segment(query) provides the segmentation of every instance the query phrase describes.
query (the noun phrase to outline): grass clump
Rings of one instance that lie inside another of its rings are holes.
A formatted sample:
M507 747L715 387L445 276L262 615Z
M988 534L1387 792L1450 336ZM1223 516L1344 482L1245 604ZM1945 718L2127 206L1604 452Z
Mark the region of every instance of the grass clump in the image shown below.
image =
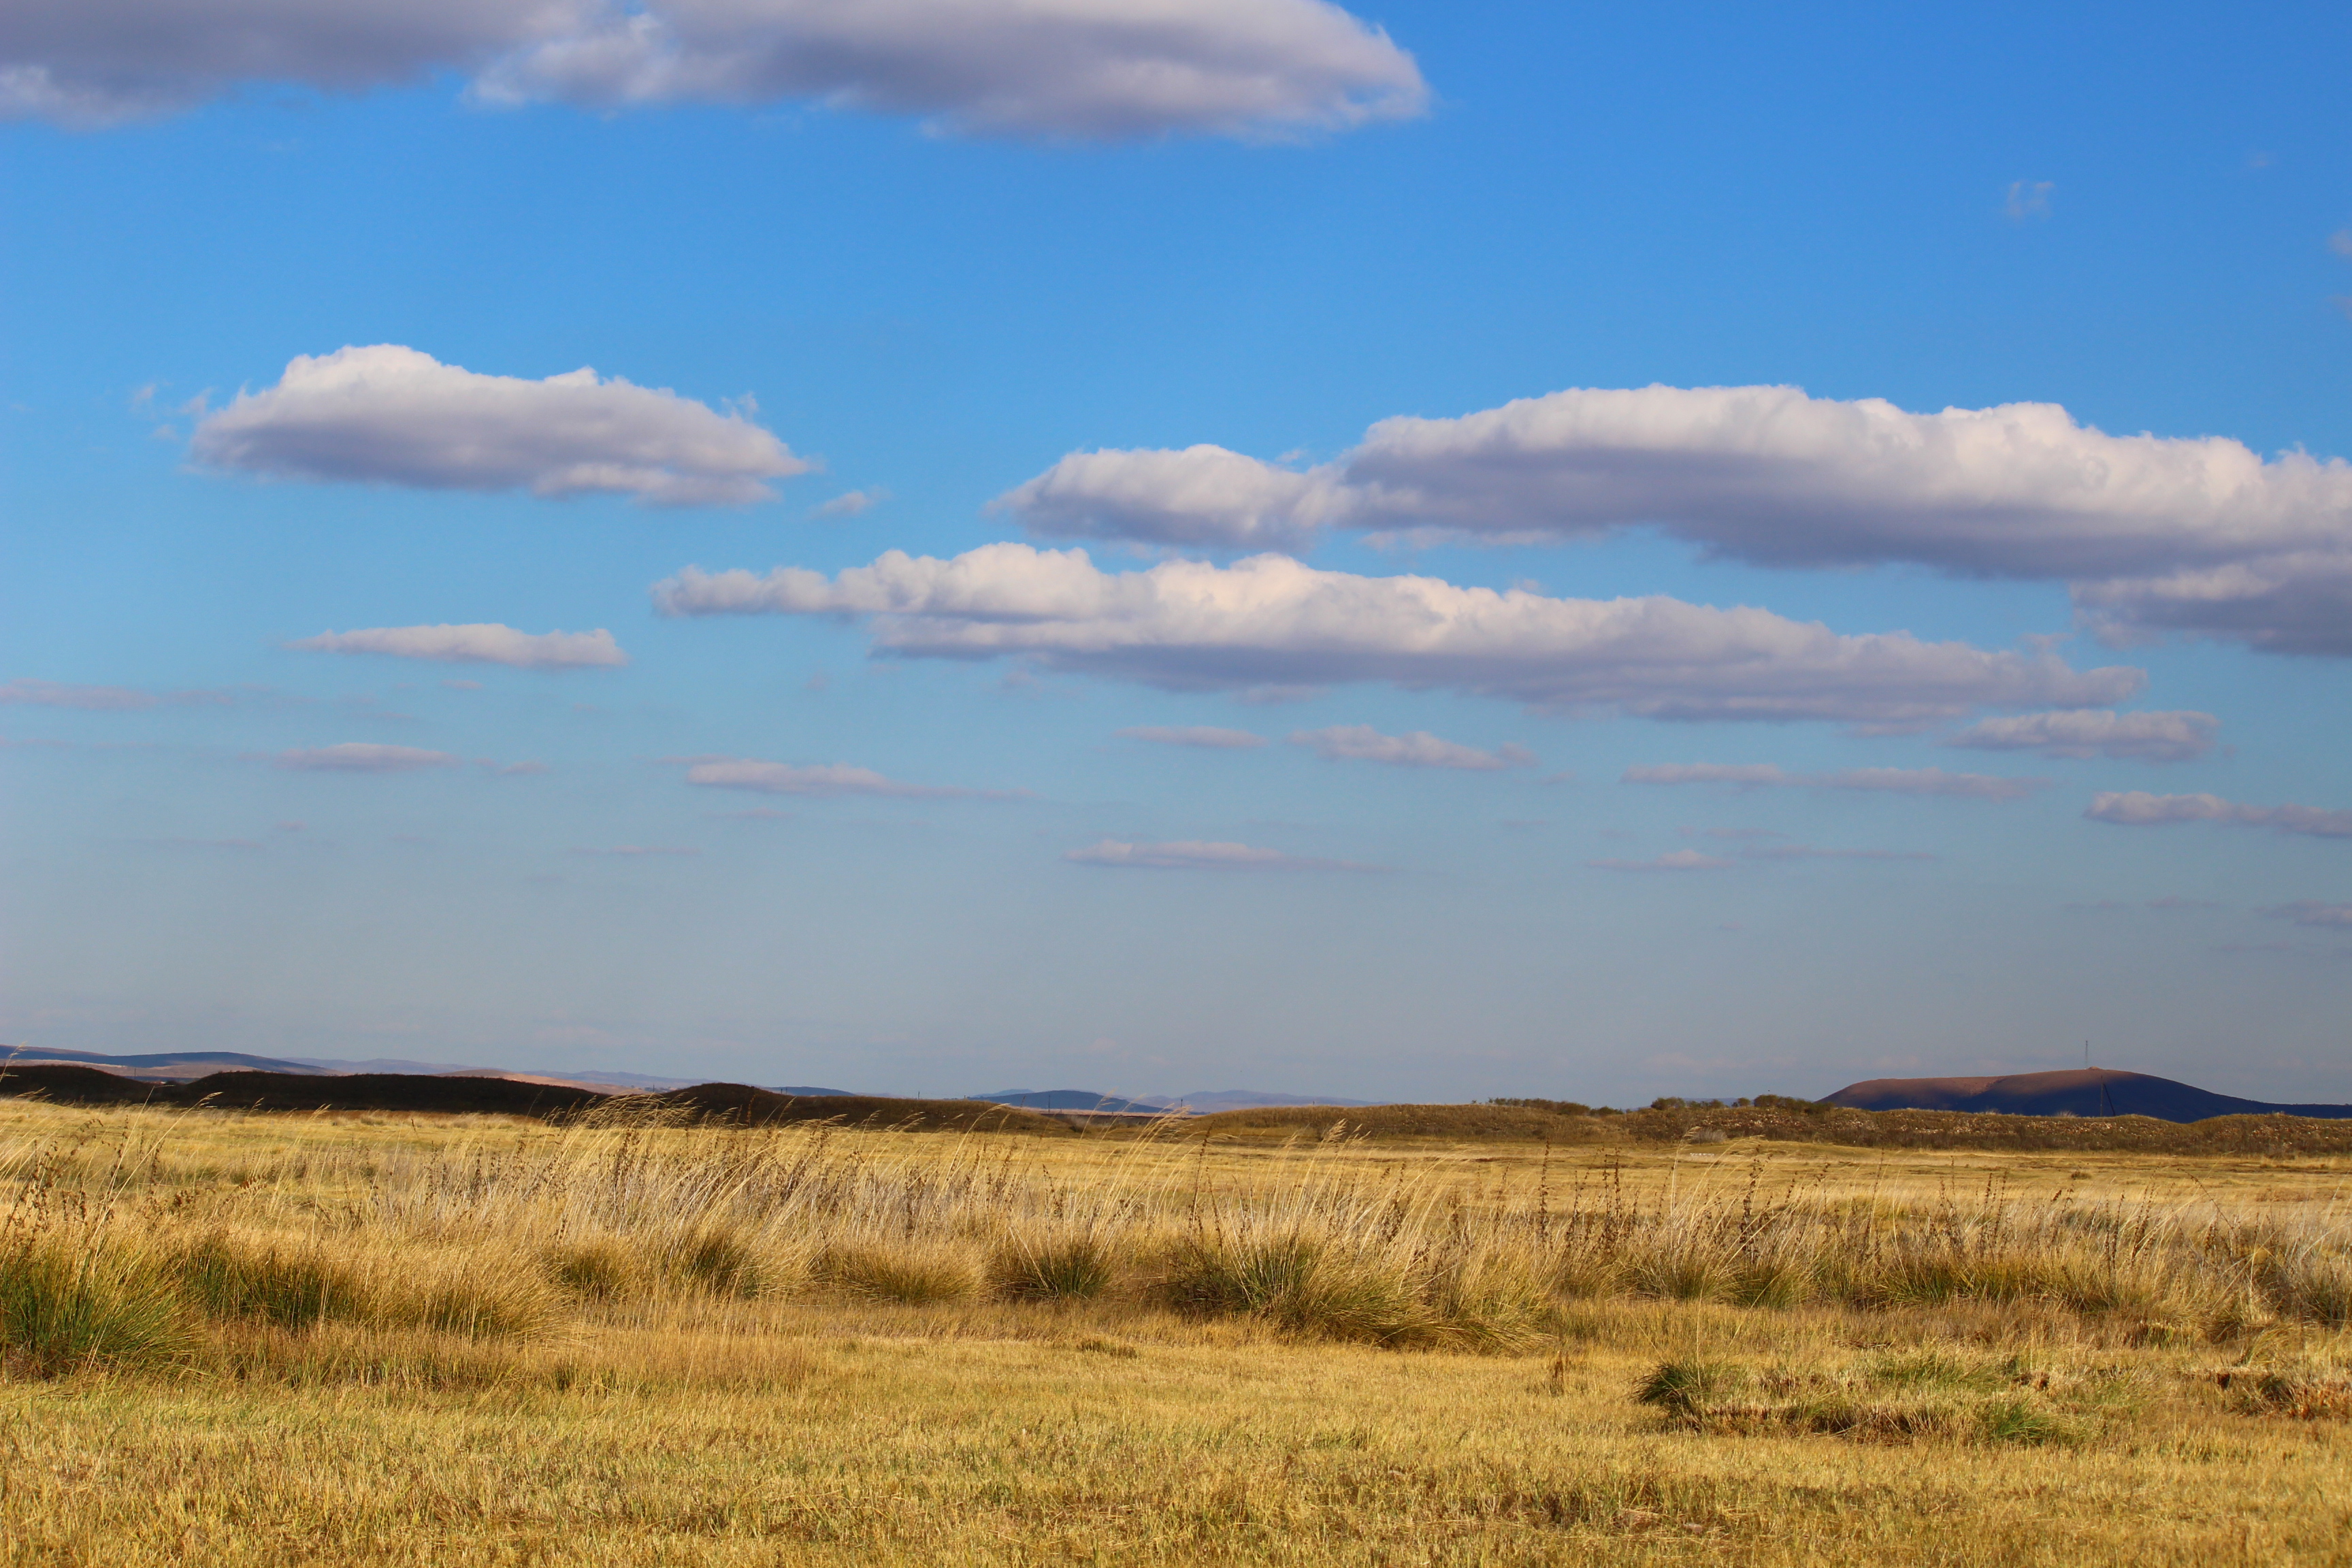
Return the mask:
M0 1353L38 1375L51 1376L88 1367L152 1363L176 1359L188 1349L189 1340L177 1300L145 1259L95 1235L68 1233L18 1240L0 1252Z
M761 1295L772 1284L772 1270L752 1239L736 1227L719 1222L705 1222L678 1237L667 1253L665 1272L684 1288L717 1296L750 1298Z
M1017 1300L1084 1300L1102 1296L1114 1285L1118 1273L1118 1264L1109 1247L1095 1236L1036 1237L1016 1233L998 1247L990 1266L991 1281L997 1293Z
M365 1282L352 1267L330 1256L317 1241L299 1245L238 1235L220 1229L171 1256L168 1268L185 1300L215 1319L252 1319L287 1328L309 1327L330 1318L367 1319L372 1305Z
M2123 1380L2115 1376L2076 1378L2063 1389L2017 1365L1970 1361L1935 1350L1924 1350L1843 1372L1754 1372L1731 1363L1693 1360L1661 1363L1634 1390L1635 1402L1657 1408L1677 1427L1719 1435L1814 1435L1879 1443L1955 1442L2041 1444L2081 1442L2122 1404Z
M590 1301L613 1302L642 1295L650 1282L635 1249L618 1237L599 1236L565 1240L548 1247L543 1257L545 1269L556 1286L574 1296Z
M849 1242L833 1245L820 1255L814 1273L818 1279L847 1294L872 1300L911 1304L957 1302L970 1300L980 1292L982 1273L967 1252L952 1246Z

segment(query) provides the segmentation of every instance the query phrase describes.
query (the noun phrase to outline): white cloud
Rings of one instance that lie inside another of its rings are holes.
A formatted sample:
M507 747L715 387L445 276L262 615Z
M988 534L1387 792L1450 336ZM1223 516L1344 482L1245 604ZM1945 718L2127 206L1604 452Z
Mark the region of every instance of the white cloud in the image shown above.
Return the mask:
M2212 749L2220 721L2211 714L2190 710L2120 713L2110 710L2079 710L1987 718L1943 742L1946 746L2001 751L2033 751L2051 758L2081 759L2095 757L2157 762L2193 760Z
M552 668L625 666L630 661L608 631L525 633L500 624L442 625L330 632L285 645L294 650L376 655L447 662L491 663L526 668Z
M991 502L991 510L1012 513L1038 537L1133 540L1171 546L1303 552L1313 543L1322 525L1343 520L1348 501L1325 475L1293 472L1216 446L1198 445L1183 450L1110 450L1070 454L1045 472Z
M894 780L870 769L843 764L802 765L747 759L689 758L686 782L698 786L744 790L768 794L821 797L856 795L911 798L985 797L992 793L957 788L919 785Z
M582 369L538 380L476 374L404 346L382 344L292 359L277 386L240 395L196 425L190 453L199 464L273 478L378 482L423 488L488 490L524 489L549 499L590 493L627 494L648 505L705 505L751 502L773 497L768 481L804 472L811 466L740 411L722 415L694 400Z
M140 710L155 707L162 700L152 693L129 688L63 683L19 677L0 684L0 704L54 707L100 711Z
M1185 841L1139 843L1105 839L1085 848L1066 852L1062 858L1071 863L1096 867L1164 869L1253 870L1295 871L1312 870L1372 871L1383 868L1339 860L1291 856L1276 850L1234 842Z
M39 706L94 711L142 711L163 706L226 707L237 700L231 691L215 689L183 689L161 694L136 689L113 686L59 682L29 678L17 678L0 683L0 706Z
M278 754L272 761L279 768L299 771L371 773L401 773L459 765L460 758L446 752L404 746L364 742L346 742L320 748L289 750Z
M1689 849L1680 849L1664 853L1647 860L1608 858L1588 860L1584 864L1594 868L1622 871L1681 871L1721 869L1733 866L1734 861Z
M1729 784L1742 789L1789 787L1962 797L2002 801L2022 798L2048 785L2049 780L1953 773L1941 769L1854 768L1820 773L1791 773L1773 764L1727 764L1698 763L1633 766L1624 771L1620 782L1652 784Z
M1385 735L1367 724L1296 731L1286 738L1291 743L1308 747L1327 761L1360 760L1396 765L1478 771L1492 771L1533 764L1536 759L1523 747L1508 743L1490 752L1441 739L1424 731L1399 736Z
M2161 795L2136 792L2100 792L2084 814L2089 819L2126 826L2161 826L2197 821L2220 821L2254 826L2269 826L2281 833L2324 837L2352 837L2352 810L2332 810L2291 804L2265 807L2232 802L2210 794Z
M681 101L747 104L789 100L927 117L939 129L971 133L1110 140L1186 132L1261 135L1345 128L1421 113L1428 94L1412 59L1377 28L1321 0L337 0L331 5L243 0L14 0L0 15L0 114L92 127L176 110L251 82L294 83L344 91L456 70L472 74L471 96L485 103L563 101L600 110Z
M2046 181L2034 182L2016 181L2009 187L2003 205L2004 216L2015 223L2036 217L2046 218L2050 214L2053 183Z
M1996 652L1892 633L1846 637L1754 608L1717 609L1660 597L1595 602L1460 586L1423 576L1370 577L1316 570L1281 555L1259 555L1228 566L1179 560L1125 574L1098 571L1084 552L997 542L945 561L893 552L833 577L786 566L763 575L688 568L652 590L664 615L782 614L870 617L874 647L895 656L972 659L1023 656L1053 668L1126 678L1165 688L1237 690L1363 680L1471 691L1555 710L1611 710L1667 719L1825 719L1906 724L1959 715L1978 707L2081 706L2128 698L2143 682L2141 671L2119 667L2078 672L2050 653Z
M1117 733L1121 737L1162 744L1211 749L1253 749L1267 744L1264 738L1249 731L1213 726L1189 726L1180 727L1141 726L1119 730Z
M890 491L878 487L869 490L853 489L834 497L813 509L812 515L823 517L851 517L864 513L890 497Z
M1215 447L1073 454L998 501L1038 536L1115 538L1195 547L1300 549L1328 528L1436 531L1499 542L1587 537L1630 526L1654 526L1713 552L1777 567L1913 562L1961 574L2066 580L2083 611L2117 637L2174 630L2240 639L2281 651L2352 654L2352 464L2290 451L2267 461L2234 439L2108 436L2046 403L1912 414L1883 400L1816 399L1791 386L1653 387L1569 390L1454 418L1394 417L1372 426L1362 444L1327 465L1300 472Z
M2265 910L2264 914L2273 918L2289 919L2298 925L2325 929L2352 929L2352 904L2330 904L2314 900L2300 900Z

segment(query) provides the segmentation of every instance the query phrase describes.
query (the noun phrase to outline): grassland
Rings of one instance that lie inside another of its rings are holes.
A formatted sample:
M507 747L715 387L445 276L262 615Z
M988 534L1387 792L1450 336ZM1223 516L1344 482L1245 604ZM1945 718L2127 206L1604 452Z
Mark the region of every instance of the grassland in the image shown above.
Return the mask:
M0 1107L0 1552L10 1563L2352 1563L2352 1160L2340 1154L1859 1147L1746 1134L1705 1146L1511 1137L1290 1138L1278 1126L1135 1137L537 1123L503 1119Z

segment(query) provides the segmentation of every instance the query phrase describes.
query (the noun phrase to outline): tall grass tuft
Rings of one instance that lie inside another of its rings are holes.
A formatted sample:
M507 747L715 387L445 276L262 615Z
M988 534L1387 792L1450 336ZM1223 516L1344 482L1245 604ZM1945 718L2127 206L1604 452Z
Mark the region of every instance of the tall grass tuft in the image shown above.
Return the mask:
M1016 1230L996 1248L988 1271L995 1292L1016 1300L1079 1300L1098 1298L1112 1288L1118 1271L1112 1250L1093 1234L1040 1235Z
M55 1375L89 1367L150 1363L174 1359L188 1350L190 1340L176 1301L146 1259L89 1231L19 1239L0 1252L0 1352L38 1374Z
M168 1255L167 1270L190 1302L213 1318L250 1318L289 1328L310 1327L331 1318L366 1319L372 1310L367 1286L355 1268L333 1257L316 1239L301 1244L257 1238L221 1229Z

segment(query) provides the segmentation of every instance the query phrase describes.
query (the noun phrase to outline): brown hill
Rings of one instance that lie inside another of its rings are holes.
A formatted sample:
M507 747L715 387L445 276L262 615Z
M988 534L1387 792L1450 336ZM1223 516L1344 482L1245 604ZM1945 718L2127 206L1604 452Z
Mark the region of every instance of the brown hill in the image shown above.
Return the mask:
M2352 1105L2282 1104L2237 1099L2152 1075L2100 1068L2084 1068L1999 1077L1876 1079L1853 1084L1826 1098L1824 1103L1864 1110L1930 1110L2031 1116L2145 1116L2173 1122L2193 1122L2231 1115L2285 1115L2322 1119L2352 1119Z

